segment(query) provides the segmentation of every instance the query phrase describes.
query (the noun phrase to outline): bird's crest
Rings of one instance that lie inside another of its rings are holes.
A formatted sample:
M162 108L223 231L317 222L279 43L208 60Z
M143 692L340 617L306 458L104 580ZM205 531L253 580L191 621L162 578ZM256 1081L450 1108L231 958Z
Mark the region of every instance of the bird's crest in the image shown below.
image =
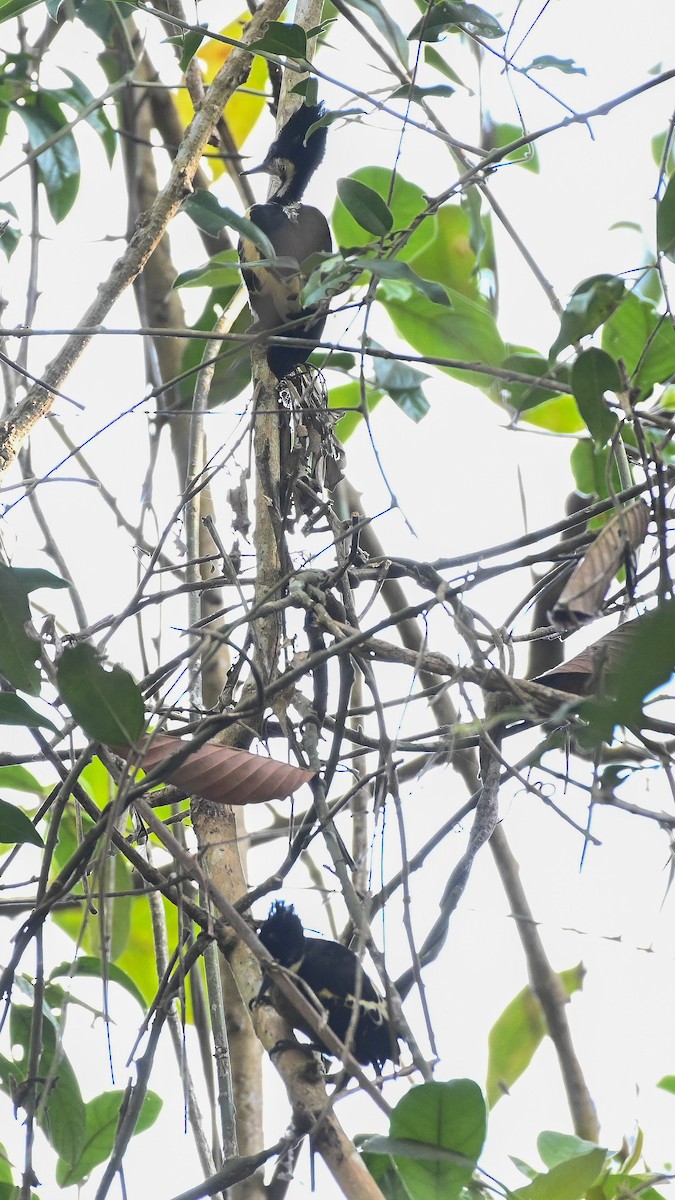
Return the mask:
M263 171L277 177L280 184L269 199L273 202L289 205L298 201L303 193L309 180L322 160L326 149L327 127L321 126L307 136L311 128L324 115L324 106L320 103L316 105L302 105L284 125L271 145L265 158L259 167L248 170L247 174Z
M259 937L266 949L280 962L286 966L296 962L302 955L304 944L304 932L302 923L293 906L279 900L272 903L267 919L260 928Z

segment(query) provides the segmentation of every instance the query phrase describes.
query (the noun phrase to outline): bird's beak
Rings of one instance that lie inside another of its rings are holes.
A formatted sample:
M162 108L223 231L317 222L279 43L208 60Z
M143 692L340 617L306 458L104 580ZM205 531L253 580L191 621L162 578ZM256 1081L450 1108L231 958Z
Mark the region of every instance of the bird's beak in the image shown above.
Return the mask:
M268 171L267 165L265 162L259 165L240 172L241 176L247 176L256 173L263 173Z

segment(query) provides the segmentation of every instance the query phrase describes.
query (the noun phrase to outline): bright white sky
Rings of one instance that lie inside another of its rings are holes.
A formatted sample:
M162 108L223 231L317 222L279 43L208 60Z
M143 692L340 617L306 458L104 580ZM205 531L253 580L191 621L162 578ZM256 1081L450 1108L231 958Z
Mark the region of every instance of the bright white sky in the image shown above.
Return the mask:
M655 827L612 812L596 814L594 832L602 841L579 872L580 838L548 810L512 788L503 797L503 819L552 963L559 970L584 960L589 974L570 1011L576 1045L601 1117L604 1140L615 1148L638 1120L646 1125L648 1164L658 1170L673 1156L674 1100L654 1087L661 1075L675 1072L672 1007L675 990L671 898L667 897L667 840ZM569 483L569 442L507 428L507 418L484 397L443 376L429 383L430 415L416 428L387 401L377 411L372 425L389 482L418 537L412 540L397 512L381 518L377 532L389 551L423 560L500 542L523 532L517 472L521 472L531 529L560 518ZM641 266L646 248L636 231L609 229L617 221L637 222L654 245L654 195L658 174L650 152L650 137L666 128L675 98L673 86L656 90L592 124L595 141L579 126L540 142L541 175L510 166L493 177L492 188L562 300L585 275ZM482 852L440 961L425 973L442 1060L437 1076L484 1078L487 1030L526 979L520 946L487 850ZM641 10L623 0L558 0L549 6L519 59L524 63L545 52L576 60L588 77L545 72L539 77L580 112L639 84L673 44L675 17L671 0L653 0ZM39 327L66 326L78 320L122 245L102 238L124 233L120 156L110 177L97 139L85 129L79 144L96 159L95 178L86 173L73 216L56 231L45 218L40 285ZM81 583L90 620L123 606L133 585L135 560L122 535L85 485L48 484L49 516L59 533L69 521L63 549ZM543 1128L570 1129L552 1051L545 1046L524 1078L495 1109L485 1167L514 1187L522 1182L506 1159L507 1152L537 1163L534 1135ZM144 396L140 345L131 339L100 338L63 389L87 407L79 417L60 405L73 437L83 440ZM129 1180L145 1180L152 1161L154 1196L169 1197L196 1180L191 1138L182 1139L180 1088L170 1060L166 1068L165 1109L156 1127L136 1141L129 1160ZM558 325L541 292L508 240L498 234L501 298L499 324L503 337L547 351ZM145 465L146 405L95 443L87 453L135 520ZM370 162L392 164L397 134L392 124L371 116L363 125L332 129L328 156L307 197L318 203L334 193L334 179ZM415 834L425 839L424 812L450 814L465 798L453 772L433 771L404 799L415 811ZM366 436L359 433L348 446L350 477L363 492L363 511L378 513L388 504ZM420 938L433 920L455 846L452 842L425 867L412 916ZM448 185L448 160L411 138L405 145L400 170L432 193ZM23 504L7 522L7 546L16 566L42 563L40 540ZM362 89L378 77L346 50L321 56L321 69ZM528 129L559 119L560 110L522 79L514 84ZM5 325L22 321L27 253L19 249L7 272ZM112 1034L119 1083L139 1011L121 997ZM524 588L507 577L481 596L482 610L498 625ZM505 77L486 72L483 97L499 120L518 121ZM177 265L182 270L205 257L185 218L171 231ZM103 1030L73 1025L67 1035L96 1067L106 1061ZM299 874L283 894L325 933L327 926ZM36 471L48 470L63 454L55 435L41 429L34 444ZM457 135L475 141L475 98L453 96ZM397 938L400 912L393 901L388 909L387 948L394 975L407 964ZM168 459L156 495L160 527L177 499L175 476ZM369 1106L342 1112L349 1131L381 1128L380 1115ZM214 446L232 435L234 407L208 419ZM91 41L83 44L81 72L93 90L102 90ZM651 794L649 780L636 782L631 798L671 811L669 795ZM12 178L6 193L23 215L29 212L24 171ZM59 342L32 341L28 366L38 374ZM112 327L133 326L137 315L129 292L107 322ZM200 18L218 27L238 9L211 3L200 6ZM414 7L399 0L390 9L406 30L416 21ZM269 1140L278 1137L285 1100L270 1104ZM526 3L518 20L521 37L540 7ZM586 819L582 795L563 800L578 821ZM266 144L272 129L269 119L251 146L252 158ZM82 1079L86 1097L110 1085L105 1078ZM135 648L119 639L113 652L129 665ZM19 159L21 130L15 129L14 154L5 153L6 164ZM344 93L324 90L329 108L344 102ZM419 1033L424 1027L411 999L408 1018ZM183 294L194 313L202 304L203 294ZM466 55L458 72L475 87ZM330 1185L319 1175L318 1196L331 1196ZM309 1184L296 1181L291 1195L302 1196ZM21 1128L12 1126L12 1146L20 1145ZM464 831L456 837L457 857L465 844ZM221 189L223 203L236 202Z

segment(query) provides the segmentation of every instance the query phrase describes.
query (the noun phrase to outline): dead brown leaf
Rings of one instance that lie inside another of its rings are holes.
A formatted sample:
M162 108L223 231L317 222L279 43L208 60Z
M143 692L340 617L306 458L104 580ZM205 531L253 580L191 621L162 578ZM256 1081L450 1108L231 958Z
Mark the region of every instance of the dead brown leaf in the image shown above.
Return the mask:
M614 577L624 562L626 554L634 552L644 540L650 516L649 508L643 500L639 499L615 515L602 529L580 561L562 592L550 616L551 623L562 629L575 628L595 618L600 612L607 591Z
M628 642L634 635L643 618L639 617L623 624L602 637L572 658L553 669L537 677L532 681L574 695L588 695L597 693L601 673L605 673L615 667L625 652Z
M289 765L239 749L234 749L209 742L196 748L185 761L174 767L167 761L178 751L190 746L190 740L164 734L153 734L147 749L140 755L140 765L146 773L157 767L161 780L179 786L190 795L198 795L213 802L234 805L244 805L286 798L314 776L315 772ZM162 764L167 762L166 770L162 770ZM120 754L129 752L118 748Z

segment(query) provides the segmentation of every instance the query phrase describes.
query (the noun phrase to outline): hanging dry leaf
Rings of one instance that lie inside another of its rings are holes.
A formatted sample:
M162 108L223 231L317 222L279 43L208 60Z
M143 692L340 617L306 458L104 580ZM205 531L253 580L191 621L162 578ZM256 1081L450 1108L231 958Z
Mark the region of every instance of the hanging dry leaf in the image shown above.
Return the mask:
M243 470L239 479L239 483L227 492L227 499L233 511L232 529L236 532L241 533L243 537L247 538L251 523L249 515L248 502L248 493L247 484L249 476L248 470Z
M149 746L141 755L140 766L147 772L157 767L162 780L179 786L191 795L198 795L213 802L242 805L286 798L314 776L315 772L292 766L242 750L234 749L208 742L198 748L176 767L167 762L166 771L162 771L162 764L178 751L190 746L190 740L164 734L154 734ZM127 754L128 750L116 748L117 752Z
M296 520L302 515L309 518L321 507L324 488L334 489L344 476L345 453L333 430L340 415L328 409L328 394L323 376L314 370L296 371L286 382L280 398L290 413L290 444L285 447L281 464L283 483L282 510L286 510L292 498L295 508Z
M579 563L561 594L550 616L551 623L562 629L574 628L595 618L599 613L607 591L612 580L623 563L626 554L635 551L645 538L650 515L648 507L642 499L637 501L618 512L602 529Z
M630 640L635 634L645 617L639 617L623 624L602 637L577 655L553 669L535 678L533 682L575 695L583 696L593 694L600 690L598 686L601 673L605 674L616 666L625 652Z

